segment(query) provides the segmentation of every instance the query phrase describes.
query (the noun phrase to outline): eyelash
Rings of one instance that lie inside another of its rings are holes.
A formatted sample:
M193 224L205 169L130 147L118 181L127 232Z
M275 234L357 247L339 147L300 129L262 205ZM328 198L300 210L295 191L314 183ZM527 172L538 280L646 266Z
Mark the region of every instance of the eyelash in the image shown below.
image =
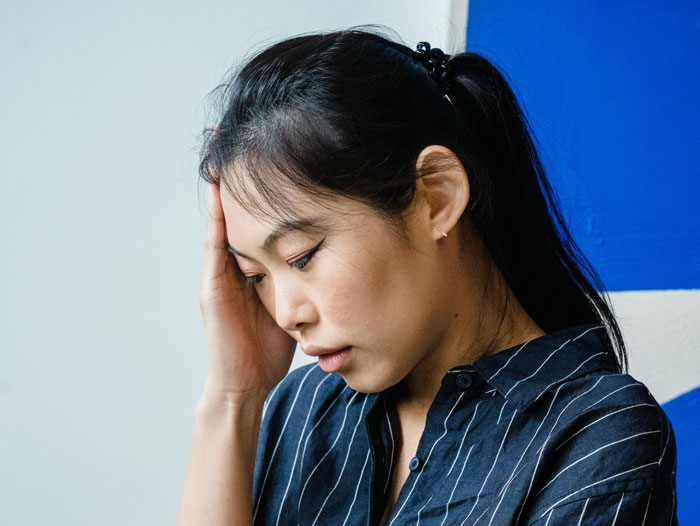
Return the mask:
M302 269L308 265L312 258L318 250L323 242L323 239L318 245L305 255L290 263L290 266L301 265L295 268ZM260 283L263 279L258 280L256 279L264 275L260 274L256 274L256 275L245 277L247 285L254 286Z

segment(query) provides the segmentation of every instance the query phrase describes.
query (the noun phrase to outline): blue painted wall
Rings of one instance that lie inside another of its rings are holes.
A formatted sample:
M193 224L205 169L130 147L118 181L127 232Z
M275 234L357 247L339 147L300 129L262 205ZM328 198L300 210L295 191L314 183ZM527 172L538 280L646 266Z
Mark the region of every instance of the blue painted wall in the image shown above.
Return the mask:
M700 482L697 472L700 467L700 448L698 448L697 439L700 435L700 388L680 396L662 406L671 420L676 438L678 463L677 470L678 508L678 517L681 525L695 525L700 524L700 507L697 500L700 495Z
M574 236L594 263L609 291L688 289L700 289L700 184L700 6L700 2L625 2L474 0L469 3L467 49L484 54L505 70L518 88L536 132L554 167L555 183L566 202L580 203L580 207L569 219Z
M470 0L466 50L478 52L493 61L509 77L539 140L551 181L560 198L573 235L600 274L608 291L700 289L700 44L700 2L622 2ZM700 389L695 389L663 405L673 424L678 452L678 516L681 524L700 524L699 483L700 457L696 443L700 435ZM675 352L673 343L664 352Z

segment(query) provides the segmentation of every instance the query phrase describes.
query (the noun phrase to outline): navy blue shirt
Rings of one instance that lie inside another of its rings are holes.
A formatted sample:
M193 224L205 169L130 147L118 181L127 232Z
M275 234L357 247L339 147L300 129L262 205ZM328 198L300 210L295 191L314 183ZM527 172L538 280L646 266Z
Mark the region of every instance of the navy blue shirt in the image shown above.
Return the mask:
M410 471L387 522L387 526L501 525L676 525L676 443L670 420L644 384L631 376L615 372L614 358L604 350L605 327L593 323L550 333L473 362L448 369L427 414L424 431L409 467ZM339 373L326 373L314 363L292 370L270 393L264 405L254 471L253 496L254 525L333 525L377 526L382 517L399 448L400 426L392 400L398 384L378 393L361 393L350 388Z

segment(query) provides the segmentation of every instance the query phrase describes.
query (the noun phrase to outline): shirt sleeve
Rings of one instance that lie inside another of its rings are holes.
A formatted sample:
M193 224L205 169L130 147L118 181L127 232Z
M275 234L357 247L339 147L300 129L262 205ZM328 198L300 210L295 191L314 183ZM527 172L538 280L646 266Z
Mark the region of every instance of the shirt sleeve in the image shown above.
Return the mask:
M522 509L525 519L517 523L529 526L616 524L655 525L678 525L676 506L676 450L675 437L669 420L662 408L649 395L649 399L623 405L609 406L600 405L587 409L556 430L556 425L537 459L537 464L530 488Z

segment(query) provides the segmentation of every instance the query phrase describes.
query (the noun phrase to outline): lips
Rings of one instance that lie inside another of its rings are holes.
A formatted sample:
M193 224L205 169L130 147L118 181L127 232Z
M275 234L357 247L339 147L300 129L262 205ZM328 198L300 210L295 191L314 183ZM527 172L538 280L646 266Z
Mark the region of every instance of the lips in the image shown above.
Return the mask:
M302 348L303 352L308 355L313 356L319 356L328 354L340 351L349 347L349 345L340 347L330 348L321 347L319 346L309 345Z
M337 351L324 354L318 356L318 364L321 369L327 373L332 373L337 372L348 366L351 359L352 347L348 346Z

